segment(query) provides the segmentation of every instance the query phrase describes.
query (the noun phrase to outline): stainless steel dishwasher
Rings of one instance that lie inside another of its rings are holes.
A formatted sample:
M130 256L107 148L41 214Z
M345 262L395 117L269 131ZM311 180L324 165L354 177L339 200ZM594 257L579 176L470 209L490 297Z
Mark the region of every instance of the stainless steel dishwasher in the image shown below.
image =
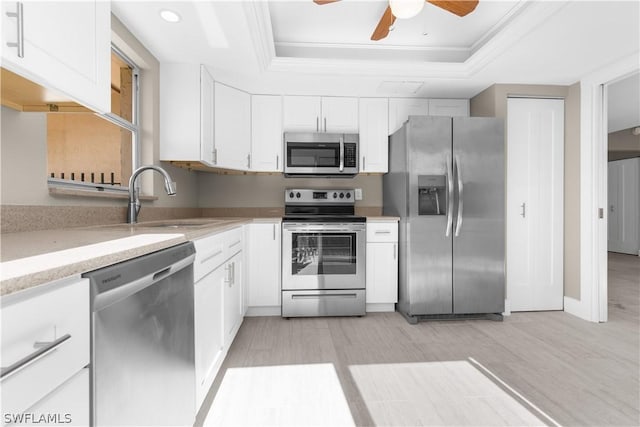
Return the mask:
M189 242L84 274L91 282L91 417L93 426L129 426L192 425L195 419L194 323L193 266L195 250L193 244Z

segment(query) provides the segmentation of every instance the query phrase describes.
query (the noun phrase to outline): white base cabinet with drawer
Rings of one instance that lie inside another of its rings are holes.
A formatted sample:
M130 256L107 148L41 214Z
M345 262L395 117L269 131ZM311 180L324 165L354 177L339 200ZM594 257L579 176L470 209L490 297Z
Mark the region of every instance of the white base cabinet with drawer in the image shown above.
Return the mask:
M233 340L242 323L243 317L242 260L243 254L243 231L241 226L235 229L194 240L196 255L194 263L194 307L196 399L196 408L198 411L211 387L211 386Z
M367 222L366 269L366 312L387 311L395 311L395 304L398 299L398 221L386 221L384 222Z
M249 231L248 235L247 256L247 304L247 316L279 316L281 312L281 223L273 223L255 223L248 226Z
M81 379L74 382L73 390L82 389L86 398L78 402L71 401L78 393L69 393L63 385L83 370L90 363L90 329L89 280L75 277L58 281L4 297L1 304L2 332L1 336L2 372L1 386L2 390L1 403L3 415L15 416L34 408L69 416L74 421L88 420L89 392L89 382Z

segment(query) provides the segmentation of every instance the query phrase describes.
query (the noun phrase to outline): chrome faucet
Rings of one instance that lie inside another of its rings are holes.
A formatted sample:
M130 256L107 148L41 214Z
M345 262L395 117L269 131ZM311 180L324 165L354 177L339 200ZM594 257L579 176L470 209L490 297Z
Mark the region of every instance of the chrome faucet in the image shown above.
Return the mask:
M129 200L127 214L127 223L136 223L141 204L140 204L138 192L135 187L137 178L144 170L154 170L163 175L165 189L168 195L172 196L176 194L175 182L173 182L169 174L161 167L153 165L149 165L145 166L142 166L136 169L132 174L129 181Z

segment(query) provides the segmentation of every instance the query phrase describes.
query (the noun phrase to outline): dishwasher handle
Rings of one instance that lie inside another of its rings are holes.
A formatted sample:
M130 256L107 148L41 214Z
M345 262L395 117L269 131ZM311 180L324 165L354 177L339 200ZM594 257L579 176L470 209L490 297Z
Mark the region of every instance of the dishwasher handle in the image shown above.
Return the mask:
M194 253L169 266L160 269L144 276L122 285L97 294L93 300L93 312L97 312L142 290L157 283L187 267L193 264L195 257Z

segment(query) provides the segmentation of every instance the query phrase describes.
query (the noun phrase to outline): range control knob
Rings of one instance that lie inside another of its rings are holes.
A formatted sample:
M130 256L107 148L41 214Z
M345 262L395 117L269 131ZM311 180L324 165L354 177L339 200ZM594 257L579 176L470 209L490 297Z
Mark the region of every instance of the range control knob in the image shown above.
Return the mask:
M334 199L338 197L337 193L335 192L334 191L333 196Z
M290 198L294 198L294 193L292 192L290 192L289 195Z
M351 193L346 193L346 198L349 199L351 198Z
M339 196L342 200L344 197L344 193L341 192Z
M297 192L296 194L296 198L300 198L301 196L300 192Z

